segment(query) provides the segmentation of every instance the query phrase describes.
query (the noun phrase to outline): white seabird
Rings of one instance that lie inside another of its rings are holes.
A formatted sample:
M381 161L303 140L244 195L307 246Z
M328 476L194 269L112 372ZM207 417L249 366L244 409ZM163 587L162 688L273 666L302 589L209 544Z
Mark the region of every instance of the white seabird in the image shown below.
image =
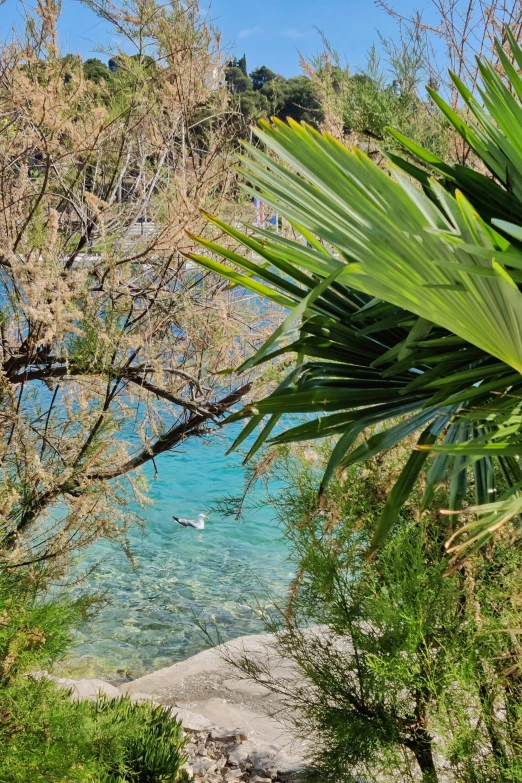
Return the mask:
M185 527L201 530L205 528L205 519L208 519L207 515L200 513L195 520L173 516L173 519L181 525Z

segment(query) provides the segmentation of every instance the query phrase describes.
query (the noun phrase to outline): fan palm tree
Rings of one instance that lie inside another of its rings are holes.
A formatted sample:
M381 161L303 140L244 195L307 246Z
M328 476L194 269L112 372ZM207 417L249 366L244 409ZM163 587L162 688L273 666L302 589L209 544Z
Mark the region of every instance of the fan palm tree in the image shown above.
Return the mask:
M260 428L248 458L268 439L282 416L291 413L309 414L300 424L283 429L271 442L282 443L337 436L322 483L322 490L334 471L364 460L416 435L416 444L387 500L373 542L377 547L392 526L431 454L422 506L431 504L437 485L449 481L450 513L467 512L467 521L448 542L457 562L503 528L518 529L522 505L522 291L522 50L509 33L510 56L496 45L507 78L501 78L490 63L480 60L482 83L475 98L455 75L451 75L472 119L463 119L432 90L430 95L487 170L484 174L468 166L446 163L393 130L407 153L402 157L390 154L388 172L379 168L358 149L347 149L330 136L298 123L264 122L255 132L263 145L249 146L241 161L246 191L261 197L298 230L303 241L294 241L256 226L243 233L208 214L208 219L246 250L234 253L216 243L199 239L208 252L190 257L211 271L289 309L287 319L239 370L250 368L284 354L296 354L296 363L276 390L230 417L250 419L233 446ZM471 474L476 504L463 510Z

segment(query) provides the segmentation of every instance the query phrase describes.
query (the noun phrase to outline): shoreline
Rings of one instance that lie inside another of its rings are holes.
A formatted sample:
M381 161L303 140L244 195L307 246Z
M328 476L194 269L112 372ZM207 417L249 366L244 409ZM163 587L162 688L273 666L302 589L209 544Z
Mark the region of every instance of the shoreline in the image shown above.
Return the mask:
M286 783L297 781L307 756L307 743L299 739L291 728L291 716L281 712L280 698L263 686L246 679L223 658L223 654L246 654L269 663L272 673L294 676L288 663L281 659L273 647L273 634L257 634L239 637L191 656L181 661L116 686L103 677L75 679L50 676L60 684L72 689L72 697L79 699L93 698L102 693L113 699L126 694L134 701L143 702L151 701L163 705L178 717L190 739L188 768L197 783L220 783L224 781L276 781Z

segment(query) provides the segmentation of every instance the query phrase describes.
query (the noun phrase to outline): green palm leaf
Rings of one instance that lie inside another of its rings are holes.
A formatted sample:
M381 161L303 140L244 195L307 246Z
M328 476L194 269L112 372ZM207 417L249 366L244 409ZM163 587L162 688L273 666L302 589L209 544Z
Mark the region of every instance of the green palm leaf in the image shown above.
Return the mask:
M456 556L479 545L522 512L518 489L522 479L517 459L522 453L522 423L517 411L522 397L522 152L522 81L513 67L506 68L510 89L487 62L481 62L481 104L455 76L453 80L475 121L464 120L437 96L432 98L491 171L493 179L466 167L448 164L395 132L395 136L422 166L394 155L386 173L357 149L348 150L331 137L293 122L264 123L254 131L263 145L249 148L241 163L248 193L258 194L302 233L307 245L254 227L244 232L209 218L245 250L244 254L201 240L213 257L191 256L200 264L290 309L290 314L263 347L243 367L250 367L287 352L301 356L288 382L231 418L249 418L248 435L269 416L248 456L258 450L288 412L317 416L279 433L272 441L280 443L339 434L322 486L338 468L368 458L422 430L418 442L386 504L373 544L377 546L398 518L400 510L430 455L435 455L427 474L424 504L432 503L437 486L449 479L451 511L459 511L467 492L469 471L473 473L477 504L471 512L478 517L467 524L451 544ZM503 499L490 503L499 482L511 492ZM522 62L522 52L510 34L509 39L515 61ZM380 429L360 444L359 435L376 423ZM221 264L214 257L222 256L232 267Z

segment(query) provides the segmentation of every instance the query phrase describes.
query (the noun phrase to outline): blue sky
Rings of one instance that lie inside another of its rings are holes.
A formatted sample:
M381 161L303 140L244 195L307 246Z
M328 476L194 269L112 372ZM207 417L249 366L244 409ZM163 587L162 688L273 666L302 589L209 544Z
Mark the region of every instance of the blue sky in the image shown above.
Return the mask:
M378 9L373 0L264 0L260 2L246 2L242 0L213 0L212 7L213 16L223 32L224 42L235 42L234 50L240 55L245 51L249 69L264 64L276 71L288 76L299 72L299 51L307 56L320 51L321 40L316 28L323 30L331 44L353 66L361 65L371 44L378 39L378 31L388 37L395 33L395 24L384 11ZM397 0L397 4L403 13L412 10L419 5L419 0Z
M223 33L223 41L231 51L241 56L245 51L249 70L263 63L288 77L299 73L299 51L308 56L320 50L321 42L316 28L322 29L331 43L354 68L364 63L367 52L372 43L378 39L377 30L388 38L395 34L395 23L371 0L264 0L257 2L246 0L213 0L210 10L211 15ZM97 43L110 50L112 41L106 25L98 19L77 0L63 0L63 14L60 30L62 48L92 57ZM0 8L0 37L5 40L13 23L21 24L21 4L16 0L8 0ZM396 0L395 7L404 14L428 5L430 0Z

